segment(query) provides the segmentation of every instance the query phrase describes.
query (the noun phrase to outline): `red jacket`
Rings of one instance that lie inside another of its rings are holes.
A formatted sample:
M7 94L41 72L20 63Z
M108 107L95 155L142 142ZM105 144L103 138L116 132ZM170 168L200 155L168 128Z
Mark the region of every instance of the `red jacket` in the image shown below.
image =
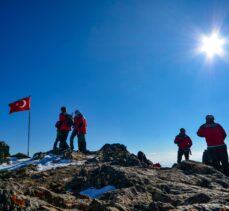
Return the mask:
M191 147L192 145L192 141L189 136L185 135L183 136L179 134L180 135L177 135L174 141L175 144L178 144L179 148L182 149L187 149Z
M71 129L71 127L67 126L66 123L66 115L67 115L69 114L65 114L61 113L59 116L59 120L61 123L60 131L65 130L70 131Z
M197 132L197 135L201 137L205 137L205 139L207 143L208 146L214 146L223 145L224 143L224 139L225 139L227 135L225 131L222 127L222 126L216 123L212 123L210 124L206 123L201 126Z
M86 134L86 130L87 124L86 119L82 116L84 115L77 115L79 116L75 116L74 119L74 124L73 126L76 131L76 132Z

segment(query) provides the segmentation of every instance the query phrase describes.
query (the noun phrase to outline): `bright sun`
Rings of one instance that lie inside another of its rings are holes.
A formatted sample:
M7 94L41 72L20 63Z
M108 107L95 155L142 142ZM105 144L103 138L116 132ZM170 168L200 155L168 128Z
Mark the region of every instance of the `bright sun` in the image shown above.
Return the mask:
M227 41L223 38L219 36L218 32L213 32L210 36L206 36L204 35L200 41L201 45L198 52L205 53L208 59L213 59L213 57L218 56L222 57L223 56L225 52L223 47L226 42Z

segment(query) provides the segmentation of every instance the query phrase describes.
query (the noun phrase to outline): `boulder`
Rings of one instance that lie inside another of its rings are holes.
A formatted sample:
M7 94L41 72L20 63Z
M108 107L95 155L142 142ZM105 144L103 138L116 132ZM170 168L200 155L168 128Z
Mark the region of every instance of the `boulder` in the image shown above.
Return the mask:
M100 162L108 162L112 165L129 166L141 166L141 162L139 160L136 155L129 153L125 145L119 144L105 144L98 152L98 157Z
M11 155L11 157L16 157L18 159L23 159L30 158L30 157L22 153L18 153L14 155Z
M200 203L198 204L208 203L211 199L207 194L203 193L197 193L199 194L194 194L194 195L190 197L185 200L184 204L188 205L189 204L195 204Z
M44 158L48 153L42 152L38 152L34 154L33 157L34 160L40 160Z
M215 173L218 174L223 174L212 167L201 163L200 162L192 161L183 161L176 166L177 168L182 170L184 173L189 174L201 174L206 175ZM174 165L173 167L175 167Z
M75 198L69 195L63 194L58 194L53 192L49 190L44 187L36 187L36 188L31 190L30 193L31 195L43 200L55 206L63 208L72 208L75 203Z
M10 150L9 144L8 146L4 141L0 141L0 159L3 159L9 156L10 156L9 150Z

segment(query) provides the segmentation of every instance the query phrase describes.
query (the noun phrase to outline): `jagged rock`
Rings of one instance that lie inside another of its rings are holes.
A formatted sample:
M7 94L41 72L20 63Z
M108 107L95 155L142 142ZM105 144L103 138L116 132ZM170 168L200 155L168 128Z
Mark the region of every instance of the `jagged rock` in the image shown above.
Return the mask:
M98 151L101 151L107 154L108 156L109 154L112 155L113 153L117 153L117 154L121 153L125 152L123 153L128 153L126 146L122 144L116 143L118 144L106 144Z
M212 188L211 183L211 181L207 178L199 178L201 179L197 181L197 185L205 188Z
M178 166L178 164L176 163L174 163L171 168L177 168Z
M98 158L94 158L96 157L89 159L86 161L86 164L98 164L99 162Z
M31 190L30 194L33 196L38 197L38 198L47 202L55 206L63 208L72 208L75 202L75 198L69 195L59 194L57 194L43 187L38 187L32 190Z
M229 183L227 183L224 181L220 179L216 179L215 182L222 186L222 187L226 189L229 188Z
M9 156L10 156L9 149L10 149L9 145L7 145L4 141L0 141L0 159L4 159Z
M141 166L141 163L137 157L137 156L128 152L126 146L125 146L121 144L105 144L99 151L99 161L102 162L110 162L111 165L130 166Z
M47 154L48 153L41 152L37 152L39 153L35 153L33 156L33 159L38 160L40 160L44 158Z
M184 161L180 163L177 166L177 168L182 170L187 174L195 174L195 173L200 174L204 174L208 175L206 174L221 173L219 172L215 169L212 167L198 162L192 161Z
M130 156L128 156L127 160L126 158L126 165L124 166L141 166L141 162L139 160L134 154L130 154Z
M22 153L18 153L14 155L11 155L11 157L14 157L18 159L23 159L30 158L30 157Z
M87 209L87 211L108 211L105 206L104 206L100 200L94 199L91 203Z
M84 160L86 159L86 155L85 154L81 152L76 152L71 150L67 150L63 152L61 156L63 159L67 159L79 161L77 160Z
M100 200L96 199L94 199L86 210L87 211L124 211L126 210L120 207L120 206L115 207L111 205L110 206L105 204Z
M48 205L45 205L41 206L39 210L42 211L62 211L62 209L59 209Z
M94 170L94 168L86 170L84 169L81 170L70 183L68 187L79 192L90 187L101 188L108 185L113 185L118 188L128 187L132 185L128 179L124 172L120 171L119 168L104 164L104 165L96 167Z
M119 159L127 159L129 153L124 145L120 144L106 144L99 150L100 156L100 161L105 162L110 162L110 161L114 162L114 160L118 158Z
M140 151L137 153L137 156L143 166L144 165L145 167L152 166L153 166L153 163L148 159L147 158L144 152Z
M174 209L174 205L173 207L172 205L168 203L157 202L153 202L149 205L149 209L147 210L154 211L165 211Z
M195 204L200 203L198 204L208 203L211 199L209 196L203 193L198 193L200 194L196 194L190 197L185 200L184 204L188 205L189 204Z
M12 171L0 171L0 210L22 210L31 211L36 210L59 211L71 210L80 211L104 211L133 211L196 210L229 210L229 178L211 167L200 163L191 161L183 162L172 168L163 168L159 169L143 168L138 162L135 155L129 153L124 145L116 144L112 145L108 144L98 151L89 156L78 152L71 151L67 151L59 155L58 159L72 159L78 161L83 160L82 165L74 165L57 168L39 172L34 165L25 166L18 170ZM101 195L97 198L93 199L88 196L80 195L80 192L91 187L99 189L109 185L115 186L116 189ZM42 159L51 152L38 153L33 156L37 159Z

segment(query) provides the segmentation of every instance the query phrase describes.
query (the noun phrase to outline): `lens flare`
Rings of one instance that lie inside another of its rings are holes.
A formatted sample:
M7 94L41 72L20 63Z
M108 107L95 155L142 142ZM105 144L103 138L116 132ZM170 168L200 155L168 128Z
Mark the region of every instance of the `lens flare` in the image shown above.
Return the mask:
M226 42L226 39L222 38L218 33L219 32L214 32L209 36L203 35L200 41L200 43L199 52L202 53L206 54L206 55L208 59L212 59L216 56L223 57L225 53L224 46Z

